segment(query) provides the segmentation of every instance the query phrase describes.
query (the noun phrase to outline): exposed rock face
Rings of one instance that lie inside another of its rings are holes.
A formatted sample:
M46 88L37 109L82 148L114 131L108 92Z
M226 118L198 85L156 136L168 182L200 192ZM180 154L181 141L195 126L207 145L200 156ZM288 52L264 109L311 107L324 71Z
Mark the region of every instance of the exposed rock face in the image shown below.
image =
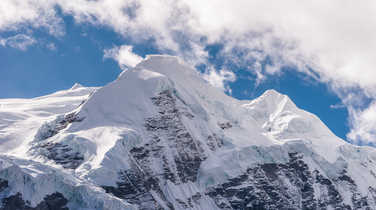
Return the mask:
M193 119L194 115L190 111L178 106L179 100L174 96L172 91L167 90L152 98L154 105L158 107L159 115L146 119L145 127L150 135L151 141L143 146L135 147L130 150L130 159L132 162L132 170L119 172L120 180L117 187L104 186L104 189L118 197L126 199L128 202L138 204L144 209L162 208L174 209L173 205L166 197L161 186L165 185L167 181L177 184L197 181L198 172L201 162L206 159L201 143L193 138L182 122L182 118ZM163 205L159 205L157 200L162 201ZM151 191L155 192L152 195ZM196 195L195 199L198 199Z
M207 144L209 148L213 151L214 151L222 147L223 145L223 140L220 138L215 134L208 136L207 140Z
M49 195L46 195L42 201L35 207L31 207L29 201L24 201L21 193L15 193L17 194L6 196L7 192L6 191L8 187L8 181L6 180L1 179L0 182L0 193L4 196L1 201L2 201L2 204L0 208L2 210L69 210L66 205L67 205L68 201L61 193L57 192L54 193Z
M81 122L84 118L80 118L75 112L59 116L53 121L45 123L38 131L35 136L34 145L31 149L34 150L38 150L42 151L39 154L50 160L52 160L57 164L61 165L65 168L70 169L74 169L78 167L82 163L84 159L83 155L78 152L76 152L68 145L60 143L55 143L46 140L54 136L64 129L70 124L74 122Z
M122 180L117 183L117 187L107 186L102 186L107 192L112 194L119 198L125 199L128 202L132 204L136 204L140 206L140 209L163 209L162 207L153 196L151 192L152 190L158 192L160 196L164 196L160 189L159 184L159 180L155 178L145 176L142 171L132 171L130 170L119 173L119 179ZM168 205L172 208L171 204Z
M71 113L57 117L54 121L48 122L42 125L42 127L40 128L35 136L35 141L41 141L49 138L55 135L60 131L66 128L70 123L76 122L80 122L84 119L78 117L76 113Z
M272 163L260 164L256 167L247 169L247 172L236 177L230 178L226 182L208 189L204 194L212 198L219 209L319 209L375 209L368 201L375 202L375 190L370 188L368 197L361 197L356 185L352 179L344 171L337 176L337 178L331 179L322 174L317 170L310 169L303 159L303 155L296 153L289 153L290 158L287 163ZM181 178L181 174L175 174L168 170L168 166L164 165L165 169L162 175L145 176L141 171L127 171L120 173L120 181L117 187L104 187L106 191L126 200L132 203L140 205L144 209L153 209L152 206L156 209L175 209L173 204L166 200L165 192L162 191L160 186L168 180L176 182L176 177ZM198 202L202 197L201 193L197 193L187 200L176 200L184 209L194 209L198 207L193 204ZM351 195L351 206L345 203L339 188L347 189ZM152 191L157 192L159 198L163 198L166 205L159 205L160 200L154 198ZM137 148L141 155L134 158L146 157L145 151ZM198 160L196 164L201 163Z
M130 152L130 158L132 162L132 169L119 172L119 181L116 187L108 186L102 186L106 191L133 204L139 205L141 209L176 209L176 207L184 209L198 209L200 201L204 195L210 197L219 209L325 209L374 209L368 204L368 200L375 200L374 196L361 197L353 180L347 175L345 170L334 179L330 179L317 170L309 168L303 159L303 155L296 152L289 153L289 161L285 163L270 163L260 164L256 167L250 168L244 174L230 178L224 183L212 187L201 193L197 193L185 200L177 198L173 201L169 200L163 186L169 181L177 185L188 182L195 183L201 163L206 157L199 141L195 140L188 131L182 122L182 116L192 120L195 116L186 108L181 111L182 107L172 91L165 91L152 98L154 105L158 107L159 115L146 119L145 127L150 135L151 141L145 145L132 148ZM208 147L214 151L222 146L223 142L214 134L207 138ZM352 195L351 199L352 205L346 204L337 186L348 189ZM219 123L220 129L229 129L233 126L229 123ZM370 195L375 194L375 190L370 189Z
M232 128L232 124L229 122L224 122L222 123L218 123L218 126L223 130Z
M267 164L262 164L254 168L249 168L246 173L234 178L230 179L226 182L209 190L207 194L213 198L220 209L316 209L374 209L374 206L370 206L366 201L375 199L372 197L359 197L357 187L352 179L344 172L339 174L338 178L332 180L324 176L317 170L310 169L298 153L290 153L290 159L288 163L284 164L271 163ZM344 202L343 194L341 195L338 188L340 186L347 186L352 196L352 207Z
M61 193L56 192L50 195L47 195L42 202L41 202L35 207L30 207L30 206L26 200L26 202L22 199L22 195L19 193L16 194L3 199L3 205L0 209L5 210L68 210L70 209L66 207L67 202L68 202Z
M77 152L75 152L67 145L66 145L59 143L55 143L47 142L40 145L40 148L45 150L45 152L40 154L42 154L47 158L54 161L55 163L63 166L64 168L73 169L77 168L83 161L84 159L83 155Z
M151 138L155 140L155 142L159 142L161 138L164 138L165 143L171 148L173 148L174 153L169 157L161 158L167 160L174 160L174 163L169 165L170 168L174 164L176 166L170 169L170 171L176 171L181 182L196 181L197 176L197 172L200 166L201 161L205 160L205 155L201 146L201 142L194 139L181 121L182 116L191 119L195 117L187 110L180 110L177 106L177 99L173 95L172 91L168 90L161 93L156 97L152 98L153 103L159 108L159 115L148 119L146 119L145 127L150 133Z

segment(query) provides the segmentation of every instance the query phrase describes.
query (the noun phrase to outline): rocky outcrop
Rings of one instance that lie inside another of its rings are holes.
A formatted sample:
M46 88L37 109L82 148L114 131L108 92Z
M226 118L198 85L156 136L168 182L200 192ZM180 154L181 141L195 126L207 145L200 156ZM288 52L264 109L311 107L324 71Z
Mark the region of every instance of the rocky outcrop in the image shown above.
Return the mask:
M47 195L42 202L41 202L35 207L31 207L28 201L24 201L21 194L20 193L7 197L2 200L3 204L1 208L0 209L3 210L69 210L69 209L66 205L68 201L64 197L61 193L56 192L50 195Z
M71 148L67 145L66 145L59 143L48 142L38 145L43 152L41 154L50 160L53 160L56 164L61 165L65 168L70 169L74 169L78 167L84 160L84 159L83 155L78 152L76 152Z
M68 145L61 143L56 143L47 140L54 136L64 129L70 124L74 122L81 122L84 118L80 118L75 112L59 116L55 120L43 124L36 134L33 143L32 141L33 146L30 151L33 153L33 151L39 151L37 154L55 162L56 164L61 165L65 168L70 169L76 169L84 160L83 155L76 151Z
M142 209L155 209L162 208L174 209L173 205L166 197L161 186L166 184L167 180L177 185L182 183L193 182L197 181L198 171L201 163L206 157L200 141L194 139L188 131L182 121L182 118L193 119L194 115L188 110L177 104L180 103L171 90L167 90L152 98L153 103L158 109L158 115L145 119L145 128L149 135L150 141L142 146L135 147L130 150L130 159L132 163L132 167L130 170L119 172L119 181L116 187L106 186L102 186L106 191L133 204L139 204ZM163 201L163 204L158 205L158 201Z
M84 118L80 118L75 112L59 116L54 120L53 121L44 123L39 129L37 133L34 138L34 141L41 141L49 138L56 135L60 131L64 129L70 124L74 122L81 122Z
M289 153L290 159L286 164L276 163L261 164L256 167L247 169L247 172L231 179L224 183L208 190L207 194L214 199L218 207L222 209L313 209L375 209L366 202L375 199L372 197L359 197L359 193L353 180L344 171L334 179L330 179L322 174L317 170L312 171L304 161L302 155L295 153ZM343 187L349 186L349 191L352 195L352 205L346 204L343 197L339 191L339 187Z
M269 163L259 164L255 167L248 168L246 172L236 177L229 178L226 182L212 187L203 192L198 192L190 197L185 199L176 198L172 201L168 196L168 192L164 191L164 187L168 181L178 186L187 183L196 183L199 169L206 156L201 142L193 138L183 123L182 118L193 119L194 115L174 96L173 91L168 90L161 93L151 99L158 110L158 115L145 119L145 127L150 139L145 144L134 147L129 151L129 158L131 162L131 169L119 172L119 180L116 186L102 186L106 191L133 204L139 205L140 209L174 209L178 208L187 209L197 209L200 201L205 196L210 197L219 209L331 209L372 209L368 202L372 197L362 197L355 183L345 169L334 178L329 178L318 170L310 168L304 160L303 155L296 152L288 152L288 163ZM209 150L215 151L222 147L223 141L214 133L205 140ZM346 203L342 194L344 188L351 194L351 205ZM232 127L231 123L220 123L220 128L224 130ZM375 191L370 190L370 195Z
M61 193L57 192L54 193L49 195L46 195L41 202L34 207L30 206L30 202L26 200L27 201L23 200L23 197L21 193L17 193L12 195L7 195L8 184L7 180L0 179L0 194L2 194L1 205L0 210L69 210L67 206L68 201Z
M222 139L220 138L215 134L211 135L209 135L207 139L207 144L210 150L215 151L223 146L223 144L224 144Z

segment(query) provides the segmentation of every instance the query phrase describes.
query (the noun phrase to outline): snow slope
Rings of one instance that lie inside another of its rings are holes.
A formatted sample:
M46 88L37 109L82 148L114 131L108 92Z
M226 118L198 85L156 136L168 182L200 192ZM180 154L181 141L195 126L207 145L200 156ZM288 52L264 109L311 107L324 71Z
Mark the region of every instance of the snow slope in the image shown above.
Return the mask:
M76 84L72 89L64 91L59 91L50 95L29 99L0 99L0 140L1 138L0 149L1 153L13 153L15 149L31 141L34 137L36 129L40 127L42 123L49 120L59 114L64 114L75 109L87 99L90 93L96 90L96 88L88 88L80 87ZM20 155L25 152L23 149Z
M273 90L266 91L263 95L253 101L240 101L230 97L208 84L196 70L186 65L178 58L171 56L151 55L134 68L123 72L116 80L101 88L90 88L74 85L71 89L35 99L0 99L0 151L4 154L0 158L5 165L0 168L0 179L10 184L4 190L0 187L3 205L7 205L7 199L21 199L29 202L30 206L34 207L58 198L66 201L66 206L71 209L125 209L129 208L152 209L296 209L375 208L376 199L376 153L374 148L354 146L337 137L314 115L298 108L288 97ZM16 184L24 178L28 176L26 184ZM21 196L15 197L19 192Z

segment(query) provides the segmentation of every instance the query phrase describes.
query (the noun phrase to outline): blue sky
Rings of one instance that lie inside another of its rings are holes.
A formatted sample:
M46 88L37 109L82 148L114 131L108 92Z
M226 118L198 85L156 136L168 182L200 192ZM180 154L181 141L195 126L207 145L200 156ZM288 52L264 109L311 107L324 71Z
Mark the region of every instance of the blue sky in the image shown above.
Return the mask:
M66 35L58 38L49 35L43 31L38 31L36 36L37 38L56 45L56 49L50 49L40 44L31 46L25 51L10 47L0 47L0 56L1 60L0 65L1 72L0 83L3 90L0 94L0 98L15 97L24 97L29 98L47 94L55 91L69 88L76 82L89 86L101 86L115 79L121 70L114 60L103 60L103 51L104 47L109 47L122 41L120 37L114 33L104 28L99 28L87 26L76 26L71 18L65 16L64 20L65 24Z
M214 85L238 99L254 99L271 87L288 96L301 108L318 115L335 134L356 144L369 144L376 140L376 82L375 65L376 43L373 38L376 34L376 20L371 19L365 24L364 19L375 12L370 2L366 1L362 4L343 6L341 1L335 0L330 5L324 0L298 3L288 0L283 3L260 1L239 1L235 3L219 0L215 4L196 0L160 1L130 0L119 1L111 0L92 1L80 0L76 1L52 0L47 2L27 0L2 0L0 11L0 98L35 97L70 88L76 82L86 86L102 86L115 79L122 69L131 67L133 63L148 54L170 54L179 56L188 63L195 66ZM338 11L336 5L344 9Z

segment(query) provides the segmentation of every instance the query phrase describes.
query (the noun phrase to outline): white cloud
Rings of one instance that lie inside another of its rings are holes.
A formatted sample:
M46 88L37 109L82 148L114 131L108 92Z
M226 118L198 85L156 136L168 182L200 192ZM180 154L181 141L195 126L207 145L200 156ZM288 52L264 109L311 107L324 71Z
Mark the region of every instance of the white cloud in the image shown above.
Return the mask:
M111 58L118 62L120 68L124 70L130 68L128 67L133 67L137 65L138 63L142 61L143 58L132 52L132 46L124 45L123 45L122 46L104 50L104 58Z
M373 14L376 10L376 3L372 0L366 0L355 3L348 0L334 0L329 2L324 0L306 1L288 0L284 1L270 0L257 0L251 1L241 0L234 2L222 0L209 1L193 0L163 0L159 1L135 0L104 0L98 1L76 0L2 0L0 4L0 30L7 29L27 23L35 27L46 27L53 33L58 33L61 28L61 18L56 15L55 7L60 7L63 13L72 15L77 22L87 22L109 26L119 33L138 41L153 37L161 49L171 50L178 55L190 54L189 57L197 57L195 49L201 48L207 43L226 42L226 49L230 50L235 47L251 50L257 50L260 54L257 59L264 59L266 55L270 56L275 65L269 67L267 73L276 73L281 66L288 65L298 66L300 70L307 72L307 65L313 67L326 81L333 81L346 85L359 85L365 88L376 85L374 66L376 66L376 39L376 18ZM187 53L190 49L180 47L183 41L186 45L192 46L191 53ZM206 42L201 41L201 37L208 37ZM241 59L248 59L248 55Z
M236 76L233 72L222 69L218 72L213 68L209 68L209 71L204 74L203 73L203 78L207 81L213 86L218 88L224 91L229 91L231 94L231 90L228 86L227 83L229 82L233 82L236 80Z
M375 101L369 105L369 107L363 110L358 110L350 109L350 115L352 119L351 121L352 123L352 128L351 132L347 134L347 137L353 142L357 144L364 145L373 144L373 146L376 146L376 101Z
M28 47L36 43L35 39L27 35L23 34L17 34L17 35L5 38L0 38L0 45L4 47L10 47L18 49L23 51L27 50Z
M330 108L333 109L343 109L347 107L343 104L341 103L339 104L334 104L330 105Z
M162 0L158 1L142 0L101 0L97 1L77 0L0 0L0 31L20 27L27 23L34 27L47 28L51 34L63 34L62 20L53 9L58 6L64 14L73 16L77 23L87 22L97 25L105 25L134 42L141 42L153 37L160 50L180 56L192 63L208 63L208 55L205 49L206 44L221 43L225 45L219 54L224 63L231 63L245 70L253 72L259 82L271 75L280 75L282 67L290 66L323 82L328 83L343 100L349 111L356 109L349 121L354 131L359 130L357 126L368 120L362 116L373 106L358 108L359 96L349 97L355 88L372 100L376 100L376 45L376 1L366 0L356 2L348 0L317 0L313 1L303 0L255 0L251 1L243 0L234 1L220 0ZM119 61L121 66L132 66L139 58L129 49L120 47L111 51L107 51L107 57L112 57ZM213 83L220 87L221 75L212 70L208 75ZM258 65L267 59L270 61L264 70ZM355 136L349 134L350 139Z
M45 28L51 34L56 36L60 36L64 34L64 28L62 24L62 19L56 15L55 5L56 7L55 1L51 0L2 0L0 3L0 31L11 30L17 30L24 27L41 28Z

